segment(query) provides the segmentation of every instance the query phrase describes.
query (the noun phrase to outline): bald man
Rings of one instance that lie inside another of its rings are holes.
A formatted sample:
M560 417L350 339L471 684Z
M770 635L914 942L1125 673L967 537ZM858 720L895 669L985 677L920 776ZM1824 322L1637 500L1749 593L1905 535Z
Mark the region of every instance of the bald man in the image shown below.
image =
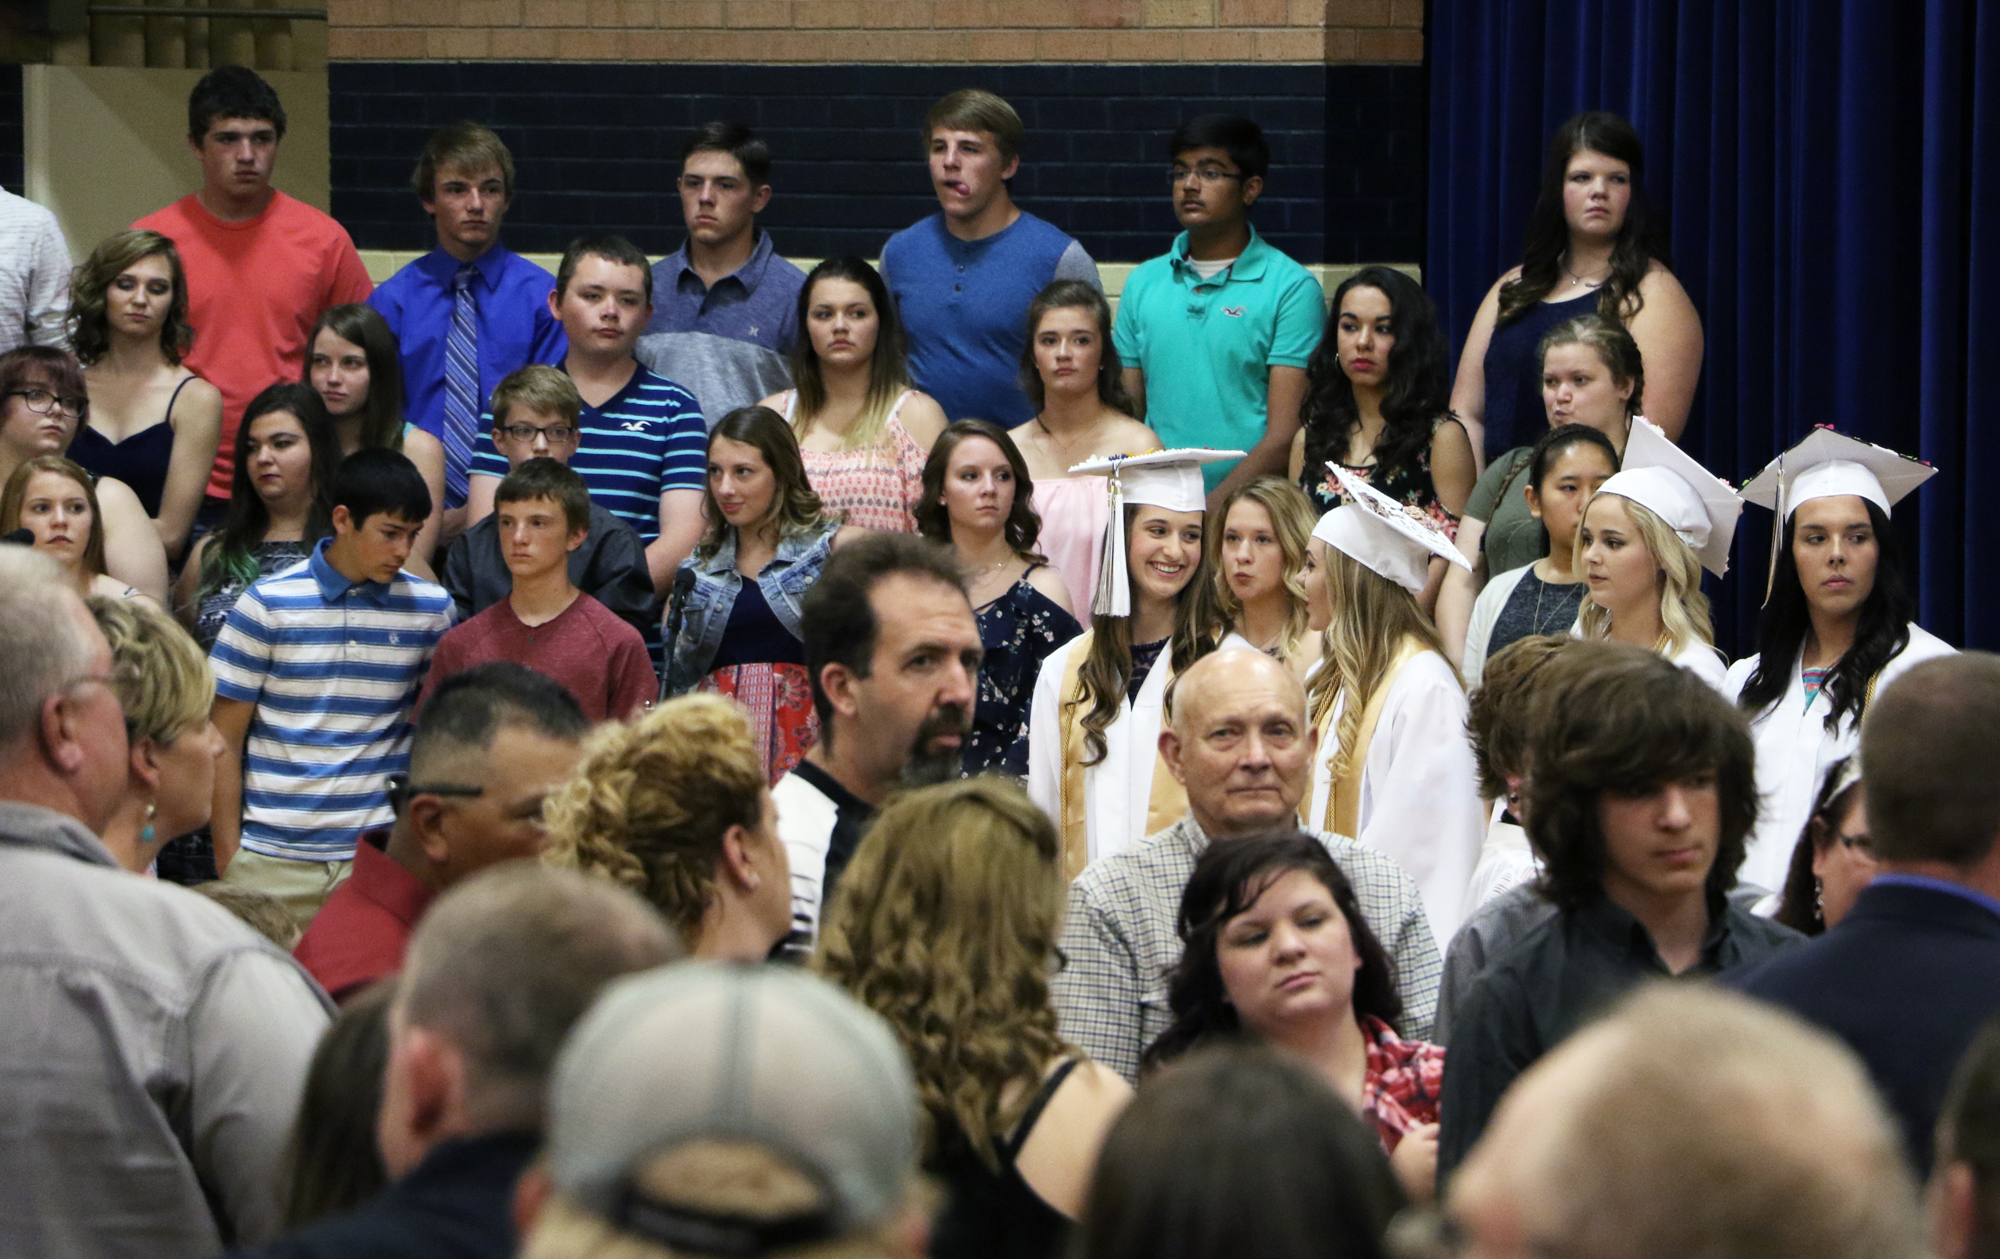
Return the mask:
M1162 757L1189 797L1189 814L1178 823L1087 867L1072 885L1061 947L1067 962L1051 984L1063 1034L1098 1061L1135 1080L1141 1053L1172 1021L1166 998L1168 975L1181 959L1176 923L1182 892L1206 845L1299 826L1298 806L1310 785L1316 733L1307 718L1304 688L1285 666L1255 649L1228 649L1204 657L1176 679L1167 696L1168 722L1159 739ZM1391 954L1406 1015L1400 1034L1420 1040L1430 1035L1443 965L1415 883L1392 858L1342 837L1316 832L1353 884L1363 916Z
M1486 1132L1449 1186L1446 1215L1462 1232L1463 1253L1617 1256L1623 1259L1700 1255L1712 1259L1918 1259L1926 1253L1915 1187L1901 1156L1900 1138L1856 1057L1836 1040L1783 1013L1714 987L1655 982L1542 1058L1509 1089Z

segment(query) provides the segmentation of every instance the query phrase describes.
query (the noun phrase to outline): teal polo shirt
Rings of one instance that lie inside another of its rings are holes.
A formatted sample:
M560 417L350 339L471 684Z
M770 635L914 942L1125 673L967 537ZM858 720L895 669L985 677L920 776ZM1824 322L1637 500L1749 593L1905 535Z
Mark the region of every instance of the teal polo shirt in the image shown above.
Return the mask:
M1248 246L1232 265L1209 280L1201 280L1187 259L1188 233L1180 233L1167 255L1147 261L1132 272L1119 299L1113 342L1124 364L1144 371L1146 420L1166 446L1249 450L1266 433L1268 369L1273 366L1305 368L1321 337L1325 318L1324 295L1318 280L1304 267L1262 240L1253 227ZM1207 464L1202 471L1212 491L1236 464L1232 461Z

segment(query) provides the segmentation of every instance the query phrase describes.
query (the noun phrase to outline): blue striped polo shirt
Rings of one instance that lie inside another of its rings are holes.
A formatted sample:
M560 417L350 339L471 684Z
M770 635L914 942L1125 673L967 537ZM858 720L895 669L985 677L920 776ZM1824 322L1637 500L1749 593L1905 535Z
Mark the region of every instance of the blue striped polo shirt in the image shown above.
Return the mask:
M244 755L242 848L267 856L312 861L349 860L360 832L393 823L386 778L407 771L413 704L437 642L454 623L453 603L444 588L401 572L391 583L351 582L324 558L330 539L321 541L307 560L252 583L230 612L210 656L220 698L255 703Z
M683 387L640 366L626 385L600 408L582 406L579 447L567 463L583 478L591 499L631 525L648 544L659 536L659 499L666 491L680 489L704 490L706 479L707 430L697 399ZM503 478L509 470L507 459L499 453L492 437L492 415L484 415L470 468L471 474Z

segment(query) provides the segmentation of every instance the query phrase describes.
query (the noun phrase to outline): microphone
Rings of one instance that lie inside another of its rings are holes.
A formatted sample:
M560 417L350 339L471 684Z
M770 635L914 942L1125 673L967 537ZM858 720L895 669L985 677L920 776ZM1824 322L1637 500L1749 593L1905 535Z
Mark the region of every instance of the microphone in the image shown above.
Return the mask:
M0 542L31 546L35 540L34 533L30 528L21 527L0 537Z

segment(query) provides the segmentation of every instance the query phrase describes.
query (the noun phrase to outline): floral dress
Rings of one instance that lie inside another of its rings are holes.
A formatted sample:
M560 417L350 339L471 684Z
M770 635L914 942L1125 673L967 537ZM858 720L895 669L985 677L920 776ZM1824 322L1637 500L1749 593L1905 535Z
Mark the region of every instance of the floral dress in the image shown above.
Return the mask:
M915 394L914 389L901 395L885 422L881 440L870 448L832 451L801 449L801 458L810 484L820 498L823 510L839 517L848 525L885 532L917 533L916 509L922 500L922 474L929 454L902 426L899 419L901 407ZM793 423L797 402L796 390L787 392L782 415Z
M1459 519L1443 506L1436 493L1429 465L1430 444L1419 446L1413 463L1382 470L1378 464L1342 465L1348 471L1406 507L1416 507L1449 537L1455 537ZM1301 474L1301 485L1321 515L1346 502L1332 473L1323 469L1321 475ZM1433 428L1433 435L1438 425L1454 421L1442 418Z
M986 654L981 665L974 723L962 757L963 773L968 776L991 772L1025 780L1028 770L1030 710L1035 686L1044 660L1082 631L1078 621L1027 580L1026 573L1008 590L975 613Z

